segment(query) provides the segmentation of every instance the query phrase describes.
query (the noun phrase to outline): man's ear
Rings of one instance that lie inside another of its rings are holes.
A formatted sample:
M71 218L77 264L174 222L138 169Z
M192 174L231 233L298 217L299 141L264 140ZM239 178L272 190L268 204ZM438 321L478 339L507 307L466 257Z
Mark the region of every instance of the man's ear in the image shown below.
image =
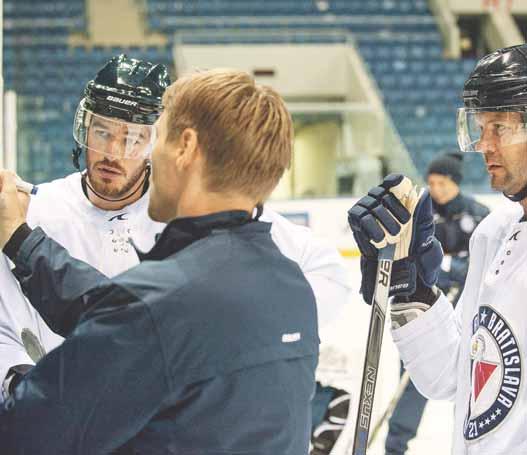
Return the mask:
M190 128L186 128L180 135L176 149L176 161L179 168L184 169L190 165L197 159L199 146L197 133L194 129Z

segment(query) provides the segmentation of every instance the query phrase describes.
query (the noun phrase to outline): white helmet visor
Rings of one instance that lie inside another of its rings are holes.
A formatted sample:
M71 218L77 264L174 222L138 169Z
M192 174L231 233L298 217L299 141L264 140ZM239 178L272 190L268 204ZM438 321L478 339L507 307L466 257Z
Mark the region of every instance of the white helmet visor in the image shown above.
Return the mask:
M145 159L150 156L155 140L155 126L133 123L100 115L86 109L82 100L75 115L73 130L74 139L80 146L87 149L115 159Z
M520 110L525 110L525 106L509 106L494 110L486 108L464 108L458 109L457 120L457 137L460 150L467 152L483 152L487 149L492 149L497 148L501 149L518 144L527 143L527 132L525 120L525 113Z

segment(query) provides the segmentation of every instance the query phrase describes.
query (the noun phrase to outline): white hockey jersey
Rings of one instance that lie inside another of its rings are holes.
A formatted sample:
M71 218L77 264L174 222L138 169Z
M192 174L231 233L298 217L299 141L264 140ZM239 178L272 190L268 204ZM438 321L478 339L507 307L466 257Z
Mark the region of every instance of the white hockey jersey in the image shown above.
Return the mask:
M455 310L443 295L425 314L392 333L405 365L418 389L431 399L455 399L455 417L452 454L457 455L527 455L527 392L525 371L527 360L527 222L519 222L523 213L519 204L516 207L495 211L482 221L471 238L469 271L463 294Z
M111 277L139 263L134 248L127 242L130 237L139 249L147 252L154 244L155 236L163 230L165 224L152 221L147 215L148 197L143 198L119 211L106 211L97 208L90 203L82 191L79 172L40 186L38 194L31 199L28 215L28 224L32 227L40 226L44 231L68 250L71 255L90 264L106 275ZM265 209L261 220L273 223L271 233L276 244L285 255L299 264L314 290L320 315L326 319L348 300L350 290L346 270L336 249L327 246L315 239L309 229L295 225L276 213ZM47 352L62 342L62 338L51 331L22 294L18 283L11 273L9 263L4 255L0 255L0 384L11 366L19 364L33 364L24 347L21 336L22 329L28 329L35 334Z

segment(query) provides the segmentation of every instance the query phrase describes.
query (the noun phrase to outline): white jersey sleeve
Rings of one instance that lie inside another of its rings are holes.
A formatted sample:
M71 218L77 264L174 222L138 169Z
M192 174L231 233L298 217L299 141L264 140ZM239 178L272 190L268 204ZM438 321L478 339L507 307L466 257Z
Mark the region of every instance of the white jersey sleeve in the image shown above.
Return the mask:
M445 296L441 295L440 299L431 308L418 318L392 332L393 339L398 348L405 367L409 372L416 388L425 396L431 399L443 399L454 400L456 392L457 372L457 365L459 353L460 331L452 305Z
M525 311L527 248L527 222L518 222L522 216L521 206L493 211L478 227L471 238L469 271L463 294L454 311L444 296L417 319L392 332L395 342L417 388L429 397L453 399L455 404L453 455L518 455L527 453L527 437L525 431L525 408L527 401L525 382L527 327Z
M30 365L34 364L26 349L22 340L22 330L29 330L40 342L46 351L52 349L60 343L62 338L50 331L24 296L17 281L12 274L8 259L2 254L0 258L0 377L2 381L12 366L24 364Z
M21 340L21 332L24 327L29 327L34 328L34 321L31 314L28 302L23 298L15 278L11 273L6 257L0 254L0 380L2 382L11 366L23 364L34 364L26 351Z
M341 314L342 308L349 300L351 290L349 277L340 255L335 247L331 247L315 237L311 229L304 226L296 225L272 210L265 208L260 220L272 223L271 234L274 241L282 253L290 259L298 263L301 269L312 288L316 299L319 324L321 328L326 327Z

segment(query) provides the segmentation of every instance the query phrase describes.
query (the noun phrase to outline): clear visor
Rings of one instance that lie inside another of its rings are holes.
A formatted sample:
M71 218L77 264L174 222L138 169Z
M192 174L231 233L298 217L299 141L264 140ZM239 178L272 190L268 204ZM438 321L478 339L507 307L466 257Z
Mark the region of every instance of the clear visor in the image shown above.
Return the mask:
M525 120L525 113L518 111L525 108L524 106L510 106L499 110L494 111L483 108L479 109L473 108L464 108L458 109L457 120L457 138L460 149L464 152L483 152L487 150L503 149L509 146L525 143L527 143L527 132Z
M144 159L150 156L155 140L155 126L132 123L96 114L84 107L84 100L82 100L75 115L73 130L74 139L80 146L115 159Z

